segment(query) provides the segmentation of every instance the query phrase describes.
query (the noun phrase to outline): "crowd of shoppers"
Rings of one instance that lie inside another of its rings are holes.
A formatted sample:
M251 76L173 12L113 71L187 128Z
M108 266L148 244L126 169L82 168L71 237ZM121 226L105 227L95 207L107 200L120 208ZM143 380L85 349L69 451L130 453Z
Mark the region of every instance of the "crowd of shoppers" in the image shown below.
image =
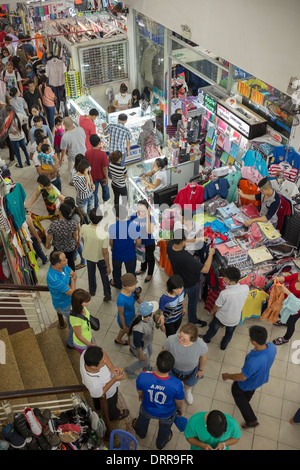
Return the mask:
M209 344L219 328L226 328L220 347L224 351L232 338L249 291L249 287L239 284L240 274L237 268L229 268L225 273L226 288L220 293L211 312L212 319L205 334L199 335L198 327L203 328L208 324L197 316L200 276L210 271L215 250L210 247L206 261L202 263L195 255L199 241L205 241L188 211L183 212L182 220L176 227L176 237L168 242L167 253L173 272L159 293L159 303L143 301L138 283L139 276L145 272L144 283L152 281L155 265L155 250L154 221L147 200L141 199L137 204L135 212L130 213L127 201L127 171L124 162L130 151L130 131L126 128L127 114L121 112L117 123L103 126L105 134L109 135L110 148L107 153L103 151L95 123L99 111L91 109L88 115L82 116L77 127L71 117L58 114L56 108L56 97L46 75L38 76L30 60L35 54L34 46L20 36L15 48L7 36L1 51L1 79L5 85L4 94L0 95L1 106L12 106L15 112L12 125L6 140L11 160L17 159L16 168L23 168L21 150L27 165L33 164L37 173L38 189L26 206L27 211L42 194L51 222L47 231L45 248L51 250L47 282L55 311L66 318L68 325L67 347L79 351L81 378L92 396L96 410L101 409L101 398L106 395L110 419L122 419L128 417L129 411L118 407L118 389L120 382L127 378L136 380L137 395L141 403L137 417L131 422L136 433L141 439L146 437L151 418L159 421L156 448L163 449L173 436L171 428L176 418L183 416L183 399L189 406L194 402L193 389L205 375ZM232 396L244 419L243 428L256 427L260 423L249 402L255 391L269 380L269 374L276 355L276 346L267 340L267 330L260 326L254 326L249 329L250 341L254 348L247 355L240 373L222 373L223 381L232 380ZM242 432L235 419L219 410L203 411L199 403L199 413L194 414L187 423L184 434L192 449L219 450L228 448L237 443ZM134 357L124 369L114 366L106 352L97 343L93 330L91 302L97 291L96 271L99 270L105 302L111 302L113 289L119 290L116 302L116 320L119 330L114 340L115 345L128 346ZM157 189L167 185L166 158L160 158L162 141L153 123L149 119L142 128L141 142L144 158L157 157L152 171L142 176L142 180L146 187ZM130 94L123 83L114 103L115 108L120 110L140 105L141 99L138 89ZM64 197L59 173L66 158L68 162L69 184L74 187L74 197ZM104 213L99 204L100 197L104 204L113 197L114 222L106 229L104 222ZM151 366L153 343L157 328L165 334L162 350L155 359L155 369ZM41 243L28 214L28 221L37 255L45 265L49 260L41 248ZM300 314L288 320L286 335L273 342L277 345L289 342ZM77 279L76 271L87 267L88 285L87 290L76 287ZM300 291L299 277L288 278L293 293ZM174 134L180 115L176 114L167 130L169 136ZM145 256L138 269L137 265L137 248L143 245ZM18 60L21 50L26 50L27 63L21 68ZM294 424L300 420L298 411L290 422ZM80 264L75 264L76 256L80 254ZM185 314L188 322L182 325ZM153 182L147 180L151 175Z

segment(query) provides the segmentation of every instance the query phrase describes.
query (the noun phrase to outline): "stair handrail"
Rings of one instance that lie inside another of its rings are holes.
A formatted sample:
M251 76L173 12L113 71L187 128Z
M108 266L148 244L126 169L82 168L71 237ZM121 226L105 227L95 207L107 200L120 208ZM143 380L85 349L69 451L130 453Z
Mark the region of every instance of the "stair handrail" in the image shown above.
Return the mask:
M0 403L5 400L10 400L24 398L41 396L50 395L56 395L69 393L84 392L89 390L82 384L78 384L76 385L55 387L47 388L23 390L0 392ZM107 431L106 430L106 435L109 436L111 431L111 426L109 416L107 400L105 393L100 399L101 410L103 419L105 423Z
M0 290L15 290L34 291L49 291L49 290L48 286L44 285L27 285L9 284L1 283L0 286Z
M3 290L21 291L46 292L50 292L50 291L47 285L29 285L29 286L13 284L2 284L1 282L0 287L0 291ZM67 325L62 314L57 313L59 328L62 329L66 328Z

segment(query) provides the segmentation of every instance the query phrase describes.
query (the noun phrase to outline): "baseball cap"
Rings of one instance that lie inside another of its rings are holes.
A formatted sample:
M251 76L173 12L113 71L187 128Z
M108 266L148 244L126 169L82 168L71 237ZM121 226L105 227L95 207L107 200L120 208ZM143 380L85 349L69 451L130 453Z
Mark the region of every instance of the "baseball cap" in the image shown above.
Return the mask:
M134 275L130 273L127 273L121 276L121 282L123 286L126 286L130 287L136 285L138 281Z
M154 301L150 302L145 301L140 304L138 308L138 314L139 314L144 317L146 317L157 311L159 306L158 302Z

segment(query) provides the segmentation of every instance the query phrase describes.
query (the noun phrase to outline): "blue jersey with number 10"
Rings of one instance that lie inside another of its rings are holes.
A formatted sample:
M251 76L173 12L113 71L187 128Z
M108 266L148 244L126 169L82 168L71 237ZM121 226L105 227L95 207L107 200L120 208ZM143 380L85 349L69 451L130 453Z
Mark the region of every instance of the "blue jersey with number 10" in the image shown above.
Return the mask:
M183 400L184 396L184 392L182 382L178 379L171 376L164 378L158 377L154 372L141 372L136 381L136 389L143 392L143 407L146 412L152 416L159 418L166 418L170 416L175 412L176 408L175 400Z

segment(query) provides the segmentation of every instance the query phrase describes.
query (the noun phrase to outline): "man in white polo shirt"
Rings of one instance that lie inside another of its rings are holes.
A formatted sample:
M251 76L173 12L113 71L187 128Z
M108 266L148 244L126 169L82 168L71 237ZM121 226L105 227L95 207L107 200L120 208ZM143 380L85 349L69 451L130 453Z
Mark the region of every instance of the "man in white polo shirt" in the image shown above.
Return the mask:
M242 310L249 293L249 287L246 285L239 284L240 276L240 272L238 268L234 267L228 267L224 274L224 279L227 285L225 289L221 291L210 313L213 317L213 318L209 325L209 329L203 337L204 343L209 343L211 339L215 336L219 328L225 326L226 329L225 334L221 342L220 349L225 350L231 340L234 331L240 320Z
M81 354L80 361L80 370L82 382L88 390L94 402L95 409L98 410L101 408L100 399L103 395L106 395L110 420L123 419L129 415L129 409L124 409L120 410L117 406L118 398L118 387L121 381L126 379L123 369L114 367L105 351L101 348L97 346L90 346Z

